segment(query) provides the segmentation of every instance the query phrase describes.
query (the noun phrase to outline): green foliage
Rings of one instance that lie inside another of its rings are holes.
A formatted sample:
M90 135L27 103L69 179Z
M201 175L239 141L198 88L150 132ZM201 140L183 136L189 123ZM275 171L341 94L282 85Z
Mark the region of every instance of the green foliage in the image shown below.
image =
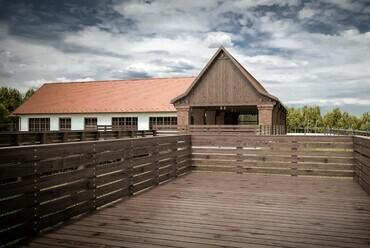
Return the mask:
M13 112L22 102L23 98L20 92L16 89L5 87L1 87L0 90L0 103L4 105L4 106L9 112Z
M367 113L364 113L360 119L359 125L359 129L361 130L365 130L370 131L370 114L369 112L365 112Z
M298 128L303 127L303 116L299 108L297 109L296 109L292 107L288 109L287 122L287 127L288 129L293 128Z
M6 107L5 108L4 104L0 103L0 131L7 131L8 126L3 124L6 123L8 123L8 117L10 113Z
M29 89L26 93L24 97L22 95L17 89L15 89L8 87L1 87L0 90L0 131L9 131L11 123L12 122L13 122L12 118L9 118L10 114L14 111L25 101L32 95L37 91L33 89Z
M301 109L289 108L287 119L287 129L298 128L303 128L307 127L312 128L318 127L329 128L334 128L354 130L370 130L370 116L369 111L365 113L359 118L346 112L342 112L339 108L335 108L327 112L322 118L320 107L318 106L309 107L304 105Z
M30 88L26 93L23 99L23 103L24 102L30 98L36 91L35 89Z

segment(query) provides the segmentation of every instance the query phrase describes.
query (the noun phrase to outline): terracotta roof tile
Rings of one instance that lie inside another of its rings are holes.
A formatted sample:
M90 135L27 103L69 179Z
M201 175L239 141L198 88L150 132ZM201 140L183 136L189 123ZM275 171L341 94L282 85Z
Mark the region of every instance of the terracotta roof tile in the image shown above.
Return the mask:
M184 92L196 78L192 77L183 78L168 78L146 79L123 80L105 81L81 82L59 83L46 83L28 100L12 113L15 114L48 114L53 113L57 114L66 113L91 113L120 112L151 112L176 111L174 107L169 101Z

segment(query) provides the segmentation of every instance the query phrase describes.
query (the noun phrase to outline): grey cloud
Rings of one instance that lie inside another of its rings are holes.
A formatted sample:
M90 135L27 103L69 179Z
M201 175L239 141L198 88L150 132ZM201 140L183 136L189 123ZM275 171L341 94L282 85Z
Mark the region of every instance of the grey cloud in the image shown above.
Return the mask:
M370 19L368 13L369 1L359 0L353 6L351 1L302 1L288 0L234 1L195 0L189 1L124 1L112 0L102 1L94 0L76 1L70 0L58 1L24 0L1 0L0 5L0 32L1 46L0 85L12 84L16 87L25 88L31 85L39 85L46 81L55 81L59 78L75 79L89 77L97 80L112 79L183 76L196 75L221 44L228 46L229 51L273 94L285 101L321 99L370 99L368 60L370 55L368 49L368 36ZM305 8L313 10L302 14L299 20L299 13ZM12 56L5 57L4 51L10 51Z
M150 78L153 76L151 75L150 74L146 72L132 71L128 71L123 74L127 75L127 78Z

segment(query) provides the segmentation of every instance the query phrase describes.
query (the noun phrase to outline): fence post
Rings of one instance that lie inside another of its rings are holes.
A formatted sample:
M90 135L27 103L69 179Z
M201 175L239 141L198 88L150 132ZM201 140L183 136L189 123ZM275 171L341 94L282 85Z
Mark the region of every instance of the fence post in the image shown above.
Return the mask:
M130 172L129 177L130 183L129 190L129 194L131 197L134 193L134 187L133 183L134 179L133 168L133 142L131 139L130 144L130 148L128 158L130 161L130 165L129 170Z
M33 210L33 229L31 232L37 233L40 229L39 218L39 212L38 208L39 204L39 194L38 194L40 190L37 183L39 178L37 164L38 166L38 160L33 162L34 168L34 175L30 176L33 178L27 178L29 179L33 179L33 185L34 183L33 190L33 197L34 195L33 202L34 207ZM38 158L38 148L36 148L33 150L34 158Z
M19 146L22 145L22 134L20 133L16 133L15 136L15 145Z
M42 132L41 134L41 138L40 143L42 144L46 144L47 140L47 133L46 132Z
M291 145L291 153L292 151L291 160L291 176L297 176L297 165L298 159L297 157L298 143L296 140L292 140Z
M179 164L178 160L179 162L178 156L179 158L178 152L179 154L179 137L177 137L176 140L176 146L175 150L176 148L175 161L175 177L178 177L179 169Z
M92 172L93 181L91 186L93 190L93 209L95 210L97 209L96 202L97 197L96 196L96 169L97 165L96 160L96 146L97 145L93 144L93 157L94 155L93 163L94 161Z
M243 147L243 139L237 139L236 142L236 148L237 162L236 160L237 168L236 173L239 174L243 174L243 164L242 166L243 158L243 151L242 153Z
M155 171L156 185L159 185L160 181L159 174L159 165L160 167L159 160L159 151L160 151L159 147L160 147L159 139L157 136L156 141L156 150L155 155L156 153L156 159L154 163L155 163Z

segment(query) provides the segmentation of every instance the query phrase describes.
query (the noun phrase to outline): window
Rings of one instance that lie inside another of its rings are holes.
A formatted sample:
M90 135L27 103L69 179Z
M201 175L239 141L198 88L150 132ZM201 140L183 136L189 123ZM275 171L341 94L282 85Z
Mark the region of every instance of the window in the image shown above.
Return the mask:
M50 131L50 118L29 118L29 131Z
M112 121L113 130L138 130L138 118L136 117L114 117L113 116Z
M95 117L91 117L93 118L85 118L85 130L97 130L97 118Z
M154 129L158 130L159 129L171 129L177 126L177 117L150 117L149 120L149 129L153 130Z
M59 118L59 129L60 131L64 131L71 130L71 118Z

